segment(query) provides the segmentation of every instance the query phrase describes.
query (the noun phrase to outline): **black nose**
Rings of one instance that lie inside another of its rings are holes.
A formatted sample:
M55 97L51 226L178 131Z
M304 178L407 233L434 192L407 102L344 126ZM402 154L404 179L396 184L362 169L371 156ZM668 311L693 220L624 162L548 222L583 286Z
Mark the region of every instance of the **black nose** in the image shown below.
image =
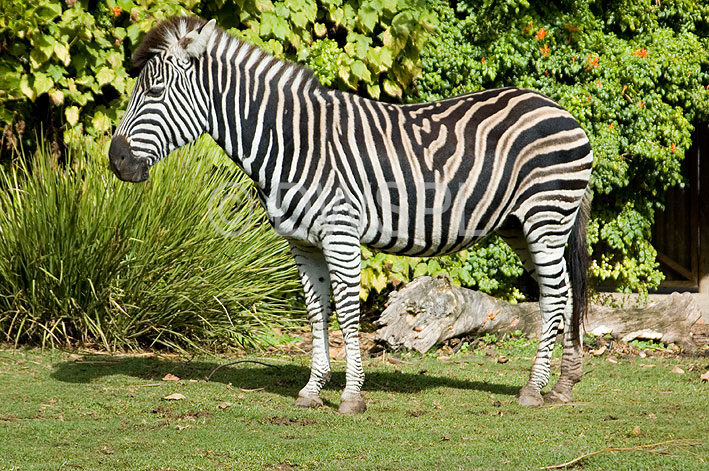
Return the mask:
M129 143L125 136L117 135L112 139L109 151L109 164L111 169L118 178L124 181L133 182L141 182L148 179L148 165L146 160L134 157L131 151Z

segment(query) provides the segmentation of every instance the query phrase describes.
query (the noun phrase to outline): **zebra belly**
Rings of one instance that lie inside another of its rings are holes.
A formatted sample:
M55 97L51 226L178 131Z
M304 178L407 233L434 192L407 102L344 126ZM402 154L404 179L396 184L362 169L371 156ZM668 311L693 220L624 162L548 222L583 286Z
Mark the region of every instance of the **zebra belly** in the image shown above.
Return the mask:
M362 236L362 244L388 254L412 256L436 256L456 253L488 237L496 227L486 228L484 224L479 222L480 214L461 215L455 218L444 215L438 215L438 219L434 224L430 218L425 218L424 224L417 224L411 220L408 225L394 231L390 224L387 228L379 221L379 229L374 237Z

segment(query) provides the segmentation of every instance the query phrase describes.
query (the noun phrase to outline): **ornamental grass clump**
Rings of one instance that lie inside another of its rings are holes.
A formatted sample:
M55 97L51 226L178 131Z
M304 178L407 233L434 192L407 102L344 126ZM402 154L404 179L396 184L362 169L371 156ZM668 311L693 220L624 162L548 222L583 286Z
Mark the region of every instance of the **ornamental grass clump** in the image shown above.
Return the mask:
M72 152L61 166L47 151L40 150L31 161L31 167L21 163L0 173L0 341L61 346L79 343L111 350L147 347L212 349L255 346L261 336L269 336L272 328L292 324L301 310L295 297L300 285L285 242L272 232L244 177L211 142L204 140L175 153L151 173L151 182L137 186L120 182L107 167L104 150L92 144Z

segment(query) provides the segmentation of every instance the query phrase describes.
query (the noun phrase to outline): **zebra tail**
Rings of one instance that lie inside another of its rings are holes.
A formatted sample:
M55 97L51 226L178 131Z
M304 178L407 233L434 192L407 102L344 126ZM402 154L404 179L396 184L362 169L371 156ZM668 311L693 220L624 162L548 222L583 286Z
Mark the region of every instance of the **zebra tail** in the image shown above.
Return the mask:
M581 327L587 315L588 309L588 273L590 261L586 239L587 226L590 210L590 189L587 189L579 208L569 241L567 259L569 266L572 296L573 300L572 321L571 331L574 343L581 346Z

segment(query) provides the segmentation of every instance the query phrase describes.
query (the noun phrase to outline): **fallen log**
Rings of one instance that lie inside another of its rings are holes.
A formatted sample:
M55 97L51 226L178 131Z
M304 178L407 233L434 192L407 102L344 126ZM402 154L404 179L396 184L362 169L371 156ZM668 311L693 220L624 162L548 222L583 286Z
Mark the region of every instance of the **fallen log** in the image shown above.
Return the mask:
M477 291L454 286L447 276L430 277L424 276L414 280L399 291L391 293L387 307L376 324L384 326L376 332L376 340L384 342L393 348L403 347L425 352L435 345L452 338L464 336L481 336L487 333L506 334L519 330L530 336L538 337L541 329L538 302L512 304ZM596 335L609 334L615 339L627 342L636 339L651 339L667 344L674 343L688 351L697 347L689 330L701 317L700 309L689 293L673 293L657 303L641 308L621 309L592 305L584 324L584 331Z

